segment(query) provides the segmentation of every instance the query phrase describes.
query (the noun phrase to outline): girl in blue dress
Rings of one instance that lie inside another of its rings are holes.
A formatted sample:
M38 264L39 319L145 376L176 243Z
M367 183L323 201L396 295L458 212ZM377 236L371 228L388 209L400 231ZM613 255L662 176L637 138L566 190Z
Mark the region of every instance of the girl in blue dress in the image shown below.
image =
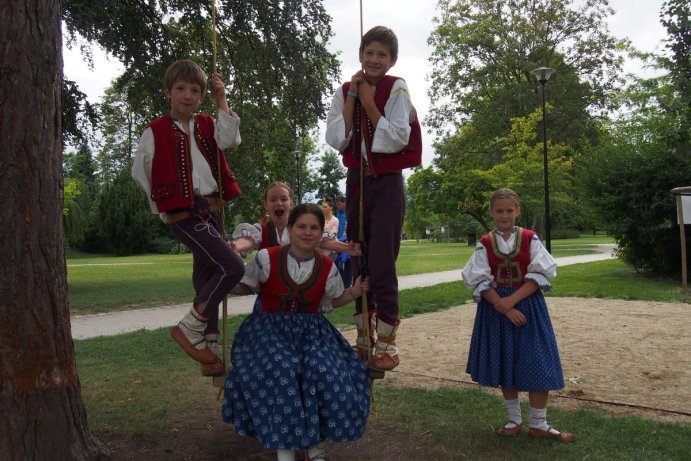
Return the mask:
M226 378L222 411L223 421L234 424L236 433L256 437L264 448L276 448L279 461L294 460L296 450L306 450L310 460L325 459L323 440L338 442L354 440L362 436L368 418L370 401L369 379L364 364L344 337L320 312L328 307L339 307L359 297L367 285L358 279L350 289L344 290L341 276L332 261L317 250L324 228L324 214L315 204L302 204L292 209L287 225L291 244L261 249L247 266L244 277L233 292L240 295L258 291L261 300L259 312L247 317L236 333L231 350L232 367Z
M552 289L548 279L556 276L556 262L533 231L514 226L520 214L519 196L511 189L499 189L491 195L489 211L497 228L483 237L462 272L463 279L478 303L466 370L476 382L482 385L501 388L508 414L508 421L496 432L501 435L514 437L520 435L523 425L518 392L528 392L530 407L530 424L528 434L534 437L549 438L572 443L576 437L572 434L558 431L547 424L546 411L549 391L564 388L562 369L555 337L544 297L541 291Z

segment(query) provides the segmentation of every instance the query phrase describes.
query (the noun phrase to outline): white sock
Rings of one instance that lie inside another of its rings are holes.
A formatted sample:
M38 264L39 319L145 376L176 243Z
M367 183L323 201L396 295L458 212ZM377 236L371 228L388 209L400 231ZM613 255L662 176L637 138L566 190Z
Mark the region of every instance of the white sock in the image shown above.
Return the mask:
M307 453L309 460L324 460L326 459L325 454L325 448L321 442L320 444L315 447L307 449Z
M503 427L509 429L513 428L522 423L522 417L521 413L520 402L518 398L514 399L508 400L505 399L504 403L508 412L508 418L509 422Z
M559 433L558 431L551 429L547 423L546 419L546 415L547 411L546 408L538 409L530 407L530 428L534 428L542 430L546 430L550 429L550 432L555 433Z
M277 449L277 457L278 461L295 461L295 450L287 449Z

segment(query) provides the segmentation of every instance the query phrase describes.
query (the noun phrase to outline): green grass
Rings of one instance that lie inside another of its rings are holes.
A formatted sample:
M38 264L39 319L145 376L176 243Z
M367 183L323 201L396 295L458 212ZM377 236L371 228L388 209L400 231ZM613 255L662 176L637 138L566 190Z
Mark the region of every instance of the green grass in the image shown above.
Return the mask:
M435 389L403 388L396 385L396 374L390 374L385 380L376 382L376 414L370 417L432 448L438 453L456 460L474 459L491 460L521 459L540 460L683 460L690 459L691 425L669 423L641 417L613 416L600 409L587 408L571 411L550 406L549 420L556 427L576 433L579 439L573 445L532 439L524 435L515 439L498 438L492 430L506 418L502 399L477 387L455 388L452 384ZM152 331L140 331L118 336L77 341L75 345L78 368L90 429L99 434L145 434L166 433L185 424L185 415L211 410L220 413L220 401L215 400L219 390L210 386L208 378L201 378L198 367L170 340L168 328ZM234 334L244 317L229 318L229 333ZM522 413L527 414L525 403Z
M115 257L104 255L91 255L70 250L67 259L67 277L69 289L70 309L73 314L99 313L117 310L151 307L189 302L194 295L191 281L192 259L191 254L173 255L150 254L125 257ZM463 243L438 243L408 240L402 243L397 265L398 276L452 270L461 270L475 248ZM594 252L593 245L600 243L612 243L601 236L593 237L587 236L582 239L556 240L552 243L555 257L572 256Z

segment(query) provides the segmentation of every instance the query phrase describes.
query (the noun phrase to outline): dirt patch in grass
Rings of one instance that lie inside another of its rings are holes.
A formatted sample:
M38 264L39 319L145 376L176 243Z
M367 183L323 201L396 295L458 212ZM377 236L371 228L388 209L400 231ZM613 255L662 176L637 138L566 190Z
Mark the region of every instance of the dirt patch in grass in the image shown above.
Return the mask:
M597 406L613 413L633 414L691 424L691 332L689 325L690 304L573 298L548 298L548 304L560 351L566 384L565 389L554 393L550 404L573 409L583 405ZM397 337L402 359L399 368L387 375L386 385L433 388L440 386L476 386L464 372L476 306L467 304L444 311L403 320ZM99 438L110 448L114 460L275 460L275 451L262 449L254 439L235 435L233 427L220 421L220 404L213 395L209 397L206 407L188 416L185 424L168 432L140 437L98 434ZM446 459L432 454L425 435L414 437L383 425L371 417L364 438L355 442L327 445L328 459L334 461L365 459L380 461ZM344 335L353 341L355 332L349 329Z

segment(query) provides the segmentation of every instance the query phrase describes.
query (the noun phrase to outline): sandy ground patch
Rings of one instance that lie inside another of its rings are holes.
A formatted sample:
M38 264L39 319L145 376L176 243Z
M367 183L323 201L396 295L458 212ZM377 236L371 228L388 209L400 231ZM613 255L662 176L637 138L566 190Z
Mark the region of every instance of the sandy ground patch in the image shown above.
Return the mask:
M547 302L560 351L566 388L555 393L551 404L574 406L593 403L616 413L646 413L652 416L687 422L691 421L691 309L689 304L600 299L548 297ZM388 375L400 386L473 385L465 367L476 307L473 303L434 313L403 320L398 333L398 342L402 359L398 368ZM343 332L349 340L354 341L355 330Z

